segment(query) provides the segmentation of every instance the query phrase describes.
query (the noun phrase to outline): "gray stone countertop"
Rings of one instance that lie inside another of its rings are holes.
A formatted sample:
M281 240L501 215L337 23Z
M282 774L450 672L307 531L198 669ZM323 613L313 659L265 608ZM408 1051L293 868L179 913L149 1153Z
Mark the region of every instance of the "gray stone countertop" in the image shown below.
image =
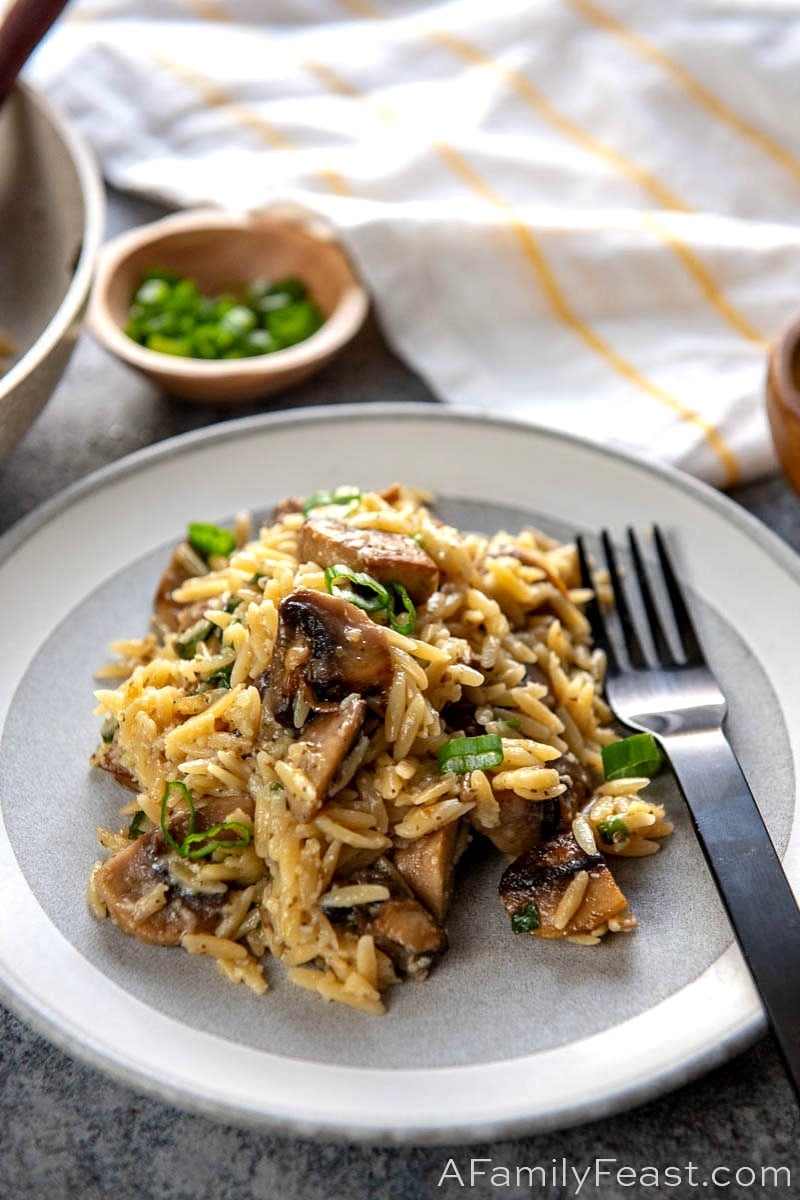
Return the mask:
M492 1144L409 1148L368 1147L306 1141L233 1127L181 1111L130 1090L52 1047L9 1012L0 1007L0 1200L218 1200L429 1200L434 1197L598 1197L621 1200L656 1194L645 1167L661 1171L662 1195L733 1199L800 1194L799 1112L770 1037L699 1080L640 1108L577 1128ZM134 450L173 435L254 410L195 408L164 396L82 336L65 377L40 418L0 467L0 532L64 486ZM374 320L370 320L349 351L319 376L279 400L280 407L389 399L431 402L427 388L389 351ZM738 489L732 496L800 551L800 502L779 477ZM109 234L161 214L159 210L139 200L110 196ZM642 1182L631 1186L631 1174L614 1177L622 1166L633 1167ZM791 1183L783 1172L774 1187L770 1168L789 1168ZM590 1172L579 1191L572 1171ZM595 1177L597 1160L611 1160L598 1168L612 1173ZM517 1168L543 1168L529 1176ZM470 1184L470 1162L478 1174Z

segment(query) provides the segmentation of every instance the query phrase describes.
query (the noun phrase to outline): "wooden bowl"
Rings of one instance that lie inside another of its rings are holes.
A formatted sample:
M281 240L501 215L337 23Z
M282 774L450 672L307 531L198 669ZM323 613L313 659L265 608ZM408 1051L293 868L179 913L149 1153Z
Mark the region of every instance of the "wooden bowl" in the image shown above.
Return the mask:
M359 330L368 310L368 297L342 247L322 220L296 209L278 208L243 217L207 209L177 214L128 232L111 241L101 250L88 315L89 329L106 348L170 393L195 402L217 405L251 402L301 382L333 358ZM318 332L297 345L257 357L220 361L178 357L146 349L123 333L131 299L145 271L153 267L166 268L193 279L204 294L214 295L259 278L279 279L291 275L302 279L326 320Z
M800 316L785 326L771 347L766 384L766 407L773 440L781 467L792 487L800 495Z

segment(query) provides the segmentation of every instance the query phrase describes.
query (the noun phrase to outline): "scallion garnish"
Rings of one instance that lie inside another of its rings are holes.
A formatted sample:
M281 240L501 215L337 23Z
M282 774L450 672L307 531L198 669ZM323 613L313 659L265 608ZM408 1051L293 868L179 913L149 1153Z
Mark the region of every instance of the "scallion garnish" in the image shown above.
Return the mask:
M214 825L206 831L188 833L183 840L181 853L191 860L196 860L209 855L218 849L239 849L248 846L252 840L252 833L248 826L240 822L230 821ZM231 829L241 833L241 837L237 839L221 839L218 835Z
M197 645L208 638L216 630L213 623L202 618L176 637L174 643L176 653L180 659L190 659L194 657Z
M212 673L206 681L211 685L218 688L231 688L231 675L234 663L232 662Z
M187 539L192 548L206 560L212 557L227 557L236 548L236 538L233 532L210 523L193 522L188 525Z
M512 931L516 934L533 932L540 927L540 919L536 904L530 903L520 909L511 916L511 921Z
M248 846L252 841L252 832L249 827L240 822L233 821L216 824L207 830L195 832L196 811L190 791L182 781L167 781L162 799L160 818L160 825L165 838L174 851L183 857L193 860L208 856L218 849L239 849ZM169 811L168 806L170 794L173 788L177 788L187 805L189 813L189 830L180 844L169 830ZM219 835L230 830L242 833L239 839L221 839Z
M368 573L355 571L343 564L325 568L325 581L328 592L353 604L374 617L384 614L391 628L400 634L408 635L412 633L416 619L416 609L403 584L391 582L385 587ZM341 580L349 583L351 587L342 587Z
M146 815L143 810L137 810L130 823L127 836L130 840L134 840L138 838L142 832L142 825L146 817Z
M639 777L650 778L657 774L663 764L663 755L654 737L648 733L639 733L602 747L602 760L605 777L608 781L622 778Z
M368 613L373 613L390 610L392 602L389 593L386 588L366 572L355 571L343 564L327 567L324 574L326 586L329 593L343 599ZM346 581L351 587L342 587L339 581Z
M307 516L314 508L332 506L356 506L361 498L361 490L351 485L341 485L331 490L320 490L315 492L304 501L303 508L303 515Z
M388 619L390 627L395 631L405 635L410 635L413 631L416 620L416 609L406 589L402 584L391 582L389 586L390 597L400 601L400 610L394 604L389 608Z
M109 715L104 721L101 727L101 738L104 743L109 744L113 741L115 735L119 727L119 723L113 716Z
M597 829L603 843L607 845L617 845L626 842L630 836L630 832L629 828L622 817L615 817L598 824Z
M503 761L504 754L501 737L496 734L484 734L479 736L454 738L444 744L438 751L438 763L440 772L462 774L475 770L480 770L500 765Z

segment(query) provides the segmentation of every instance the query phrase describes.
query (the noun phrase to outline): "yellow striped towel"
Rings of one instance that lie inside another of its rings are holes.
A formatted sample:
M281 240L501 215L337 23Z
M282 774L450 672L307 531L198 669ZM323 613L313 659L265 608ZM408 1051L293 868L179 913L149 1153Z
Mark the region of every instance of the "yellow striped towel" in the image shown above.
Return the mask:
M182 206L208 202L245 210L288 199L324 213L340 228L372 291L387 339L443 400L520 416L672 463L723 487L767 472L775 466L761 399L767 341L800 304L800 2L707 4L692 0L647 5L633 0L284 0L76 0L28 69L29 76L75 116L113 183Z

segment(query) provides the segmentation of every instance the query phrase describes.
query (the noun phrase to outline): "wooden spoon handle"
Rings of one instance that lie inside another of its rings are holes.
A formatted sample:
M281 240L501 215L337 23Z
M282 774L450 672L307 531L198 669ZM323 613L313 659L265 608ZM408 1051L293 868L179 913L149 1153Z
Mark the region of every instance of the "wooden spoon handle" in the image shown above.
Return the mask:
M23 65L66 5L67 0L17 0L9 10L0 27L0 103L1 105L11 90Z

